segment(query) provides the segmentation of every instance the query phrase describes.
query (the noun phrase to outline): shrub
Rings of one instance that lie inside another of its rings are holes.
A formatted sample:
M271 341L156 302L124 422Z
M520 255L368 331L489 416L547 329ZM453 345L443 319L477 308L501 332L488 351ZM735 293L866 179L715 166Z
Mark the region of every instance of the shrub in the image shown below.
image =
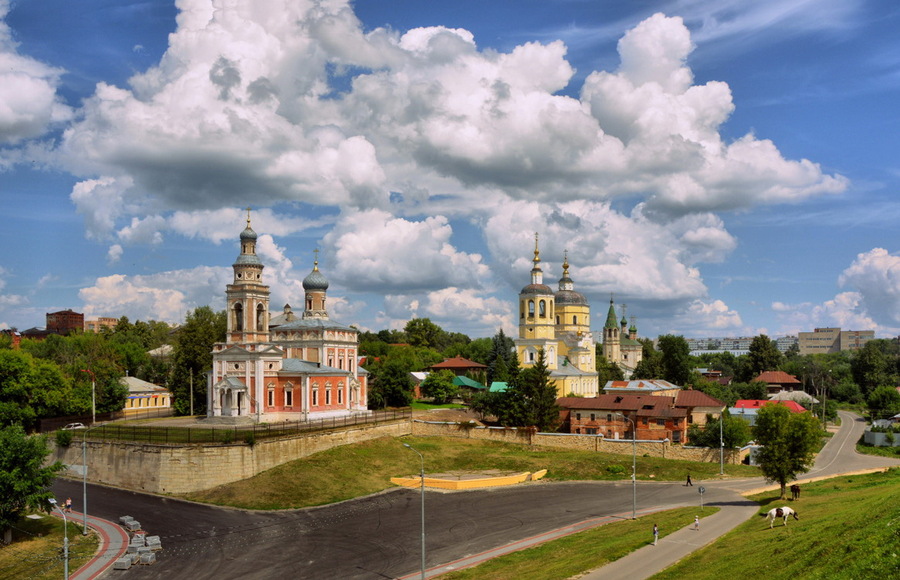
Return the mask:
M72 432L67 430L59 430L55 432L55 439L57 446L62 447L70 447L73 437Z
M625 472L626 471L624 467L620 465L614 465L616 464L612 465L608 465L606 469L609 473L614 474L620 474Z
M256 442L255 431L250 431L244 434L244 441L248 446L253 447Z
M234 439L234 432L230 430L227 430L222 432L222 443L227 444L233 443Z

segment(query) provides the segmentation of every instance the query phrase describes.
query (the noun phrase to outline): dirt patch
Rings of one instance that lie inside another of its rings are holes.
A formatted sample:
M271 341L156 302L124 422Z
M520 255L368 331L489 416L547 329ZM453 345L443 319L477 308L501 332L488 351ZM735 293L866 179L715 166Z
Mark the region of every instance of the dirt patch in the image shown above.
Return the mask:
M468 409L432 409L434 410L415 411L412 418L426 421L455 422L474 422L479 425L484 425L479 419L478 414Z

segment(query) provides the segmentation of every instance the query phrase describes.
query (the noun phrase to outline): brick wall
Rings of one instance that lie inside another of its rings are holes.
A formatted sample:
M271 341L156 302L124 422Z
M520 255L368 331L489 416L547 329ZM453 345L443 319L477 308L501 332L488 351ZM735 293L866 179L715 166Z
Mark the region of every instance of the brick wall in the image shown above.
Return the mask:
M484 427L453 423L423 422L425 421L413 421L412 434L418 436L436 436L469 438L547 447L557 447L569 449L619 454L632 454L632 441L628 439L613 440L591 435L544 433L536 433L526 429ZM670 442L637 440L635 446L636 455L643 456L660 457L671 459L714 463L719 461L719 449L689 447L674 445ZM724 462L731 464L740 464L750 450L733 450L725 449Z

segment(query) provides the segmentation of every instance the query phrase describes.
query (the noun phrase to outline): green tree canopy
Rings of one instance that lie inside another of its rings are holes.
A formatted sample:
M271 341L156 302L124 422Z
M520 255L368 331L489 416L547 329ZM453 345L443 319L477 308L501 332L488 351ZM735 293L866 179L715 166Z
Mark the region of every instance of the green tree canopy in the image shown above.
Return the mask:
M542 348L538 354L538 358L534 365L520 371L517 379L510 391L513 397L514 417L514 426L535 426L541 431L553 431L559 423L559 408L556 403L557 391L555 384L550 378L550 372L546 365L545 354Z
M892 417L900 412L900 394L895 387L887 386L882 386L874 389L869 395L866 400L867 405L872 419L884 419Z
M733 448L745 446L752 438L751 430L748 422L738 417L733 417L726 411L721 421L719 417L708 417L705 427L701 429L696 425L692 425L689 429L689 440L691 445L713 448L720 448L720 421L722 430L721 434L726 448Z
M404 329L410 345L417 347L426 347L440 350L443 345L445 332L428 318L414 318L407 322Z
M753 337L748 353L749 369L750 376L741 378L745 383L757 377L760 373L771 370L777 370L783 359L783 357L777 347L777 343L764 334Z
M15 425L0 428L0 499L0 527L8 544L11 540L11 528L21 517L26 509L49 512L50 506L48 500L53 496L49 490L56 473L64 467L59 461L44 467L45 459L50 453L45 436L27 436L21 426Z
M693 370L693 362L690 355L690 348L683 336L663 335L658 338L658 347L661 353L660 362L663 373L662 378L676 385L685 386L694 382L692 378Z
M780 483L781 497L784 500L787 483L811 468L821 440L821 429L817 420L810 412L794 413L783 405L771 404L759 408L754 433L757 443L762 446L757 456L757 461L763 474L767 481Z
M205 373L212 369L212 350L215 343L225 341L227 320L225 311L213 311L209 306L201 306L189 312L184 323L176 332L173 353L172 383L170 387L173 397L173 407L178 415L188 415L191 410L191 400L193 396L193 410L195 414L205 414L207 405L207 389Z
M86 401L78 399L72 386L72 381L65 377L58 366L53 361L36 359L27 352L15 350L1 350L0 355L0 426L17 424L26 429L32 429L38 419L66 415L85 410Z
M885 352L884 345L879 341L873 340L866 343L855 355L851 361L852 376L859 387L865 398L878 387L896 383L892 361Z
M446 370L441 370L436 372L431 372L421 384L421 391L424 396L431 397L436 404L444 404L450 401L459 394L459 387L453 381L456 376L452 371Z
M368 406L373 409L380 409L386 407L404 407L409 406L413 399L413 384L408 363L400 357L390 357L385 360L374 364L369 369L371 381L369 385L368 398Z

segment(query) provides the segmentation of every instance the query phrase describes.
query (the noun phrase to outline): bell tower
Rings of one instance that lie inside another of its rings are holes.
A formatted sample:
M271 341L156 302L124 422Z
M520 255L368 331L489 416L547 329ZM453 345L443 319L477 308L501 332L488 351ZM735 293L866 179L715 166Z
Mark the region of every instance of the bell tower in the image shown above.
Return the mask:
M246 228L240 234L241 251L233 266L234 275L233 282L226 287L227 321L226 343L252 343L269 342L268 313L270 291L268 286L262 283L262 273L264 266L256 254L257 235L250 225L250 208L247 208Z

